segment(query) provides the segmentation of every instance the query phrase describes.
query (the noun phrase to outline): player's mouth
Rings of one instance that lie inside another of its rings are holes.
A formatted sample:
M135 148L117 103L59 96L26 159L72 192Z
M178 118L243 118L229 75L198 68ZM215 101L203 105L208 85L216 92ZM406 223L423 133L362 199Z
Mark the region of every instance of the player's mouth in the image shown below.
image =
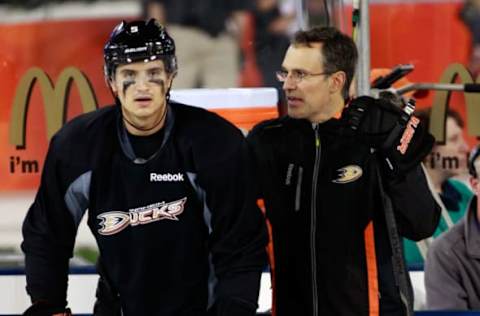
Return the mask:
M137 105L143 106L147 106L151 103L152 99L151 97L145 96L139 96L141 97L136 97L134 100Z

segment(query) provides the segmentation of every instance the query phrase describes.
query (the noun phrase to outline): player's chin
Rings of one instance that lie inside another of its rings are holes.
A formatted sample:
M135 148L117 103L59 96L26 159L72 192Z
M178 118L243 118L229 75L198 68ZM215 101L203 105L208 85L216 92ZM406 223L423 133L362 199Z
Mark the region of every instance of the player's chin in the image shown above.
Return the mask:
M155 115L155 113L154 109L146 107L142 107L140 108L136 108L132 113L135 117L143 119L146 119L150 117Z

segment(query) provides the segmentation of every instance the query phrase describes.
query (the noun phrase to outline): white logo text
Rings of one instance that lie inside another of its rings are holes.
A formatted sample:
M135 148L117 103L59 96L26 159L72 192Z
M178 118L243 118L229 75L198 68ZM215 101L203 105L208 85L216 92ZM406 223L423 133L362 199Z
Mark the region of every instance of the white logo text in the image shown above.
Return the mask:
M185 204L187 199L185 196L184 198L171 202L162 202L138 208L131 209L127 212L117 211L111 211L103 213L96 217L102 221L100 222L101 228L97 231L102 235L112 235L120 232L128 226L134 226L147 224L166 219L177 221L179 220L177 216L183 213Z
M172 174L168 173L164 174L150 173L150 182L177 182L184 181L184 176L182 173Z

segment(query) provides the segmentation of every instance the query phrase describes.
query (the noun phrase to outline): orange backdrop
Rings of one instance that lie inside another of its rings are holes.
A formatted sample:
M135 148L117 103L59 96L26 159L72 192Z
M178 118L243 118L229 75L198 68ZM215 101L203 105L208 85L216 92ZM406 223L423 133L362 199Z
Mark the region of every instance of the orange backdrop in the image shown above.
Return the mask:
M33 66L41 67L54 82L63 69L70 66L78 68L89 78L100 105L112 103L112 99L105 85L102 70L102 49L110 31L119 19L76 20L6 24L0 24L0 42L2 46L0 53L0 176L0 191L27 189L35 189L39 182L39 176L48 144L45 127L43 100L37 84L33 90L27 118L26 145L25 149L18 149L9 142L9 127L11 123L11 108L16 88L21 77ZM470 46L468 33L457 17L460 3L449 3L440 2L428 4L414 3L399 4L375 3L371 5L371 51L372 67L392 67L400 63L414 63L417 69L409 76L409 81L437 81L444 69L452 62L467 63ZM74 84L69 97L67 119L72 118L82 112L77 90ZM12 174L11 165L11 161L38 161L39 172L21 173L17 164ZM464 114L463 100L461 94L453 97L454 107ZM432 99L432 92L428 97L419 101L420 106L426 106Z

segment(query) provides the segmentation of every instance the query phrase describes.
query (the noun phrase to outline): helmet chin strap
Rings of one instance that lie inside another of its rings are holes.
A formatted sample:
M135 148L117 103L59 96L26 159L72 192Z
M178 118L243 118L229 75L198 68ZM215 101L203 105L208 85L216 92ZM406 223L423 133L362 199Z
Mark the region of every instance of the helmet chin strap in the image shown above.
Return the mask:
M165 104L163 112L159 120L155 122L155 123L153 126L146 128L135 124L126 118L125 115L122 115L123 120L124 122L137 130L144 132L147 132L152 130L156 128L161 124L164 122L167 112L167 102L165 102Z

